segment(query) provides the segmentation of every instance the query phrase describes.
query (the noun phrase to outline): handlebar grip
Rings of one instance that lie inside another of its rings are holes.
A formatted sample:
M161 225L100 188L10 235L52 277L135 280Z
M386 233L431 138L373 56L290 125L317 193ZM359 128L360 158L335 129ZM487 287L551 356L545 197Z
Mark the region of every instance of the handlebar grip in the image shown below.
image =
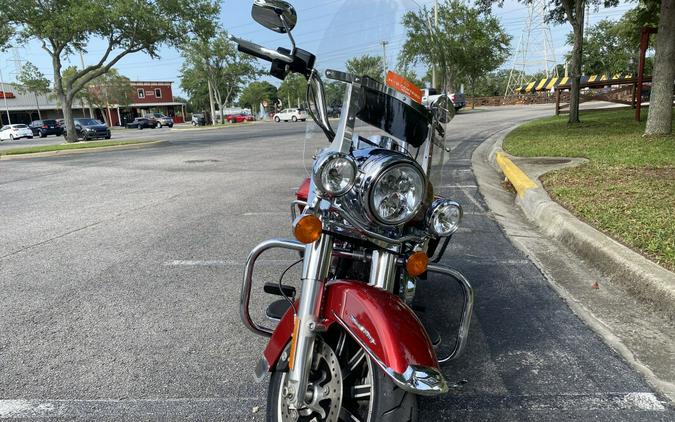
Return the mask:
M269 61L280 60L289 64L293 62L293 58L274 50L269 49L249 41L244 40L230 35L230 40L234 41L238 46L238 51Z

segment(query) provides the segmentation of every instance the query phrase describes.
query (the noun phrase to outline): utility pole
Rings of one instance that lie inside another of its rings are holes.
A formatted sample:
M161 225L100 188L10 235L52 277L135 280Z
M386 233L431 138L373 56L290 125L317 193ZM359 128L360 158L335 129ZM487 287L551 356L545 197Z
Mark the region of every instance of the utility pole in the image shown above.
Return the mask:
M0 87L2 91L4 102L5 107L8 121L8 125L11 125L11 120L7 103L6 90L5 92L4 80L3 78L1 68L0 71Z
M386 47L389 42L387 41L383 41L381 42L383 49L383 74L385 79L386 79L387 69L387 62Z

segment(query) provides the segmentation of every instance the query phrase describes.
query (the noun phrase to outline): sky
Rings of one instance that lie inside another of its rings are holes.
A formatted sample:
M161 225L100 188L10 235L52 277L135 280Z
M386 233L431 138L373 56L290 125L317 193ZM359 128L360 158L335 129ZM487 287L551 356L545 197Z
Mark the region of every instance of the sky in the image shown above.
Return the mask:
M298 13L298 22L293 32L297 45L317 55L318 68L343 69L347 59L365 54L383 55L383 48L381 42L387 40L386 52L389 68L394 67L398 52L406 39L400 21L401 16L408 10L417 10L420 5L433 6L434 0L290 0ZM174 95L187 96L180 88L180 67L183 61L176 48L164 46L159 51L160 59L153 59L141 53L130 55L122 59L115 67L124 75L133 80L151 80L174 81ZM220 19L221 26L234 35L269 47L290 46L286 34L277 34L262 27L252 20L249 5L253 2L238 0L226 0L221 2L222 8ZM17 63L33 62L50 80L54 77L50 59L37 42L32 42L25 46L16 48L0 54L0 68L5 82L14 82L17 71ZM502 8L493 7L493 15L498 17L507 33L513 37L511 48L515 52L528 17L528 7L513 0L506 0ZM556 61L562 63L562 58L571 48L564 43L571 28L568 24L550 26ZM533 31L527 62L540 62L526 69L531 73L543 69L542 31ZM590 12L589 24L593 25L602 19L618 19L626 11L634 7L634 3L621 2L620 7ZM90 43L88 51L82 58L86 64L97 62L105 48L105 43L95 40ZM81 66L80 55L66 59L67 65ZM511 68L512 64L510 60L501 67Z

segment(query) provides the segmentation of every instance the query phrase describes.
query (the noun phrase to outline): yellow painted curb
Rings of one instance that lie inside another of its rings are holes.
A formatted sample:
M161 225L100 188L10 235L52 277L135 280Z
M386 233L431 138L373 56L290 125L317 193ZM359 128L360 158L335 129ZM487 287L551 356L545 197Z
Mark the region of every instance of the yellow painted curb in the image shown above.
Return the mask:
M496 161L499 166L506 177L509 180L516 190L521 198L523 197L526 191L537 187L536 183L533 181L518 167L502 152L497 152L496 157Z

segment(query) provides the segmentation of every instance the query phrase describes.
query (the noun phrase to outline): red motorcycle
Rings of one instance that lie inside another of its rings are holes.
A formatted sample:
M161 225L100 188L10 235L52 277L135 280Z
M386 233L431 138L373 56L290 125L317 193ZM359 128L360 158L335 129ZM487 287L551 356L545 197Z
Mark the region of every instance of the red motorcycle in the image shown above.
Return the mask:
M327 116L323 81L314 66L316 56L295 46L292 36L293 50L281 48L273 50L231 36L240 51L271 62L270 74L283 80L291 72L304 75L308 82L307 97L309 115L332 144L316 155L310 177L302 183L291 206L295 240L271 239L253 248L246 263L240 302L242 321L252 332L270 338L255 371L259 379L271 371L266 418L271 421L409 421L417 419L417 395L431 396L448 392L448 385L438 365L456 358L465 348L473 305L473 290L464 276L456 270L437 264L462 217L462 208L457 202L435 195L434 186L448 154L444 139L447 125L454 115L454 107L446 96L441 96L428 109L405 95L370 78L332 70L324 72L327 78L344 83L345 90L340 119L334 131ZM464 297L461 319L453 350L441 358L436 355L437 335L431 337L411 307L417 283L433 273L459 284ZM302 258L301 292L296 299L296 289L280 282L264 284L264 292L283 297L268 307L267 316L279 323L272 329L253 321L249 309L255 263L262 253L275 247L299 252ZM278 0L254 0L252 16L260 24L275 31L290 34L298 18L292 5Z

